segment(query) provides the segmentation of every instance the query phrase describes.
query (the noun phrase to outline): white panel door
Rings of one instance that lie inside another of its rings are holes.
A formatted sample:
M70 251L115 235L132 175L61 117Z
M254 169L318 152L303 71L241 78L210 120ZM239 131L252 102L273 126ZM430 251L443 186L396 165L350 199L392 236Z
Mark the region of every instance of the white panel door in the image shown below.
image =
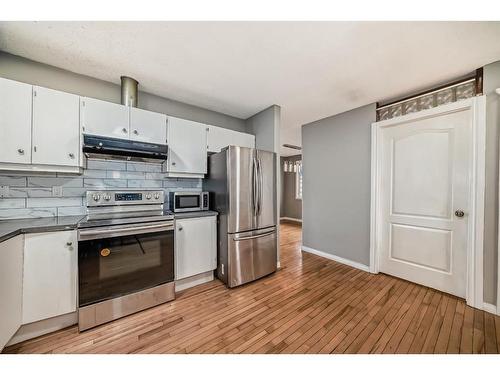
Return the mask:
M167 124L167 115L132 107L130 109L130 139L145 142L160 144L166 144L167 130L166 128Z
M169 147L169 151L168 172L179 173L204 174L207 172L207 136L206 125L196 122L173 117L168 117L168 135L167 139Z
M255 136L253 135L240 132L211 125L207 125L208 130L207 139L208 146L207 148L209 152L220 152L224 148L231 145L244 147L255 148Z
M0 78L0 163L14 163L31 164L31 135L32 113L32 85Z
M46 88L34 86L33 89L33 141L32 164L40 164L66 166L79 166L80 142L79 107L79 96Z
M83 132L86 134L96 135L115 138L129 139L129 107L122 105L86 97L81 99L81 119Z
M77 231L62 231L57 232L30 234L25 234L23 290L23 324L29 323L76 311L77 291Z
M400 122L382 129L380 135L381 208L380 217L381 222L380 271L462 297L466 294L467 243L468 239L469 181L471 173L472 146L472 114L470 108L449 113L407 121L402 117Z
M22 310L22 301L23 249L23 235L19 235L15 237L0 243L0 333L0 351L12 337L21 326Z
M196 275L216 269L217 265L216 225L216 216L184 219L177 219L175 226L175 278L177 280Z

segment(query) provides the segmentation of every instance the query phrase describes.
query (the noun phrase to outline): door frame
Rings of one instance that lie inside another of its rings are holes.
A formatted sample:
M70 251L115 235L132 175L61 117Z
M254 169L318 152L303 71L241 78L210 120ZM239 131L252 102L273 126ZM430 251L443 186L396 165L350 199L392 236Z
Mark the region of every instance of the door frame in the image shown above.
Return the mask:
M485 171L485 134L486 124L485 120L486 108L485 95L467 99L395 118L372 123L371 132L371 200L370 235L370 273L379 273L379 262L381 230L380 206L381 196L381 165L380 144L381 130L387 127L417 120L435 117L467 109L471 109L472 119L472 152L470 184L470 200L471 204L467 246L466 302L469 305L483 310L483 253L484 219Z

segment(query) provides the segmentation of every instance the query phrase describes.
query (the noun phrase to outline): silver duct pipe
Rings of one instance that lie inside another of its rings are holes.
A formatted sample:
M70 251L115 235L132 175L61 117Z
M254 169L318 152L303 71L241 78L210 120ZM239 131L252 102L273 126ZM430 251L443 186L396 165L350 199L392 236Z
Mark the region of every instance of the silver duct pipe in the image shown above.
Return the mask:
M126 106L137 107L138 105L138 81L130 77L125 76L121 76L121 104Z

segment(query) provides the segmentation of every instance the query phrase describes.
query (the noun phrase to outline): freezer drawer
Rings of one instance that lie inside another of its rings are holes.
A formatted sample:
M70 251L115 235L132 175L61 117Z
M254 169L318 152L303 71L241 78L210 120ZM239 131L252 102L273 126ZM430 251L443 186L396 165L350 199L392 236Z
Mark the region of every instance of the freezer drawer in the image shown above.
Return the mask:
M238 286L265 276L276 271L277 263L277 238L276 227L270 227L270 228L228 235L228 272L227 285L230 287Z

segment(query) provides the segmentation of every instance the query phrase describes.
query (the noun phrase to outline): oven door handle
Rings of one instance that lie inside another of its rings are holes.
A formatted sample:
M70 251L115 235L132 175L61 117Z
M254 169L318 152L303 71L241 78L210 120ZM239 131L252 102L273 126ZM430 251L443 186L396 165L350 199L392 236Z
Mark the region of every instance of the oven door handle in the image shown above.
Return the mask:
M115 226L101 227L97 229L82 229L78 230L78 240L81 241L104 238L118 237L121 236L134 235L167 231L174 231L174 223L163 223L161 224L139 225Z

